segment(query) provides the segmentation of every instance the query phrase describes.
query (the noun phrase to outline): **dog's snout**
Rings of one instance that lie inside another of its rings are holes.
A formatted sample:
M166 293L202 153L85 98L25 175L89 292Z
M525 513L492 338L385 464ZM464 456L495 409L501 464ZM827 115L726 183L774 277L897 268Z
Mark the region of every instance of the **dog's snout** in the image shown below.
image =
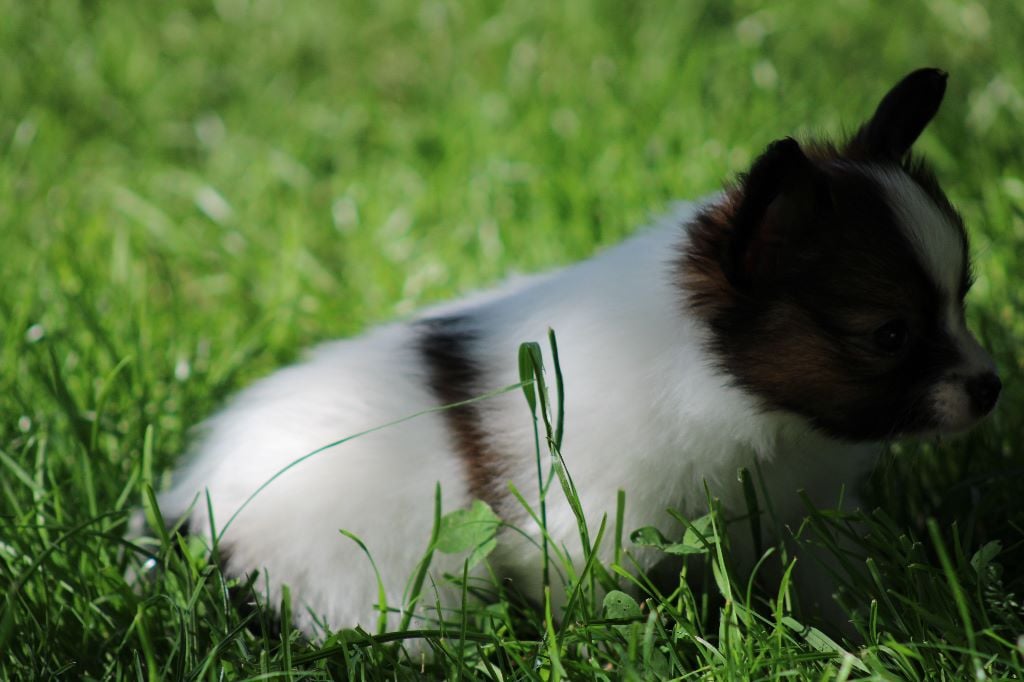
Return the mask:
M979 415L988 414L994 407L1001 391L1002 385L998 376L992 372L987 372L971 378L967 380L966 388L974 411Z

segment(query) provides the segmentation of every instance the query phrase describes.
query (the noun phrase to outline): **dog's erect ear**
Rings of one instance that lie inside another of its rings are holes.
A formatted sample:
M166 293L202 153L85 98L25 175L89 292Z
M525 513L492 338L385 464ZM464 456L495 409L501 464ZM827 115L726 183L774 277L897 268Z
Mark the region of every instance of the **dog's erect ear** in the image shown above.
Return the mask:
M902 158L937 112L945 93L947 77L946 72L932 68L923 68L910 73L888 92L880 103L871 119L861 127L847 145L847 153L856 158L890 160L898 160Z
M772 142L742 179L742 196L733 218L733 235L723 264L726 274L736 287L747 288L785 278L798 264L802 246L816 225L815 215L821 215L831 204L826 177L804 153L797 141L790 137Z

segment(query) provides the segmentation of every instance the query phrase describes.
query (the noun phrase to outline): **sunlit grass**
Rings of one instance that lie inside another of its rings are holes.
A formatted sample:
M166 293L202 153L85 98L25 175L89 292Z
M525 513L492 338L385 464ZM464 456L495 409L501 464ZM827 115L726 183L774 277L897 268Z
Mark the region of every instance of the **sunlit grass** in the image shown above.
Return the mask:
M509 274L571 262L624 237L672 200L712 192L774 137L847 131L868 114L882 92L912 67L937 65L951 72L948 100L920 144L971 228L978 280L971 297L970 320L1000 364L1007 393L993 419L966 439L898 447L872 479L865 548L873 560L849 562L844 593L865 640L839 648L795 626L775 584L726 605L718 595L734 588L707 572L705 590L652 594L637 619L626 602L614 624L596 596L559 621L509 598L455 615L427 672L434 676L550 678L558 665L572 679L679 676L946 678L1020 676L1021 595L1021 353L1024 330L1019 279L1024 263L1024 163L1019 140L1024 118L1024 13L1016 4L927 1L912 3L701 2L421 3L286 3L267 0L172 3L37 3L0 1L0 676L271 676L295 668L315 675L378 679L415 676L420 666L380 640L305 642L262 610L245 609L201 548L168 534L149 545L164 570L134 590L123 577L130 558L146 559L122 540L129 511L145 504L147 485L159 491L187 444L187 431L248 381L294 358L309 342L342 336ZM848 527L819 515L818 543ZM693 574L720 561L717 551L688 558ZM626 582L611 566L592 566L595 575ZM610 515L603 542L616 541L615 519Z

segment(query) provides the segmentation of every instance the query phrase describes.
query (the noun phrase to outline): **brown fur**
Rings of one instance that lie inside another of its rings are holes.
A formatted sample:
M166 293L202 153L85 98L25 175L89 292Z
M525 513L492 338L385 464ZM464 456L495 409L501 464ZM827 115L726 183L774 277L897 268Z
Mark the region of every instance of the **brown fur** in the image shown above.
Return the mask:
M476 336L466 319L459 317L425 319L421 324L419 350L429 371L428 384L442 406L470 400L485 391L482 371L474 360L472 349ZM443 413L456 450L464 462L469 490L472 496L486 502L496 510L502 509L506 496L498 483L503 479L501 467L502 458L488 443L477 405L470 404L447 409Z

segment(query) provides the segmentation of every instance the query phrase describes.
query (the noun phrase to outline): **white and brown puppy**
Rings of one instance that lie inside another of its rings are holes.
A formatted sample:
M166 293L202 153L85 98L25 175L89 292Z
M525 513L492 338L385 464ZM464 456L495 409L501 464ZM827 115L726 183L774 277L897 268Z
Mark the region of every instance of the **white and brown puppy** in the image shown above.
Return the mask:
M564 455L591 525L615 510L617 490L626 491L625 529L670 525L666 507L696 516L705 510L705 480L721 495L725 510L744 511L734 480L737 468L757 461L781 519L798 520L803 507L794 491L804 488L819 505L834 505L841 489L872 468L881 442L909 435L963 431L993 409L1001 388L992 362L965 326L963 300L971 281L965 226L926 167L908 151L940 105L947 77L941 70L924 69L911 73L887 94L870 120L846 144L799 144L790 137L773 143L732 186L703 202L680 204L656 226L592 259L553 273L530 277L358 337L319 346L305 361L255 383L206 423L196 450L160 503L168 519L187 514L191 532L209 534L211 523L224 524L260 486L292 461L329 442L444 404L461 401L518 381L517 346L556 329L566 389ZM431 536L435 485L440 482L446 512L483 498L509 523L527 533L503 532L490 564L529 595L539 591L538 530L507 491L510 482L536 506L538 493L532 423L522 394L514 392L448 411L434 412L344 443L297 465L268 486L237 516L220 541L231 574L262 570L273 603L288 584L297 625L315 637L321 622L332 628L375 624L377 593L372 567L357 545L337 531L344 528L364 539L381 572L390 605L398 605ZM547 496L548 530L554 540L581 555L575 517L560 493ZM436 554L432 574L461 573L461 559Z

